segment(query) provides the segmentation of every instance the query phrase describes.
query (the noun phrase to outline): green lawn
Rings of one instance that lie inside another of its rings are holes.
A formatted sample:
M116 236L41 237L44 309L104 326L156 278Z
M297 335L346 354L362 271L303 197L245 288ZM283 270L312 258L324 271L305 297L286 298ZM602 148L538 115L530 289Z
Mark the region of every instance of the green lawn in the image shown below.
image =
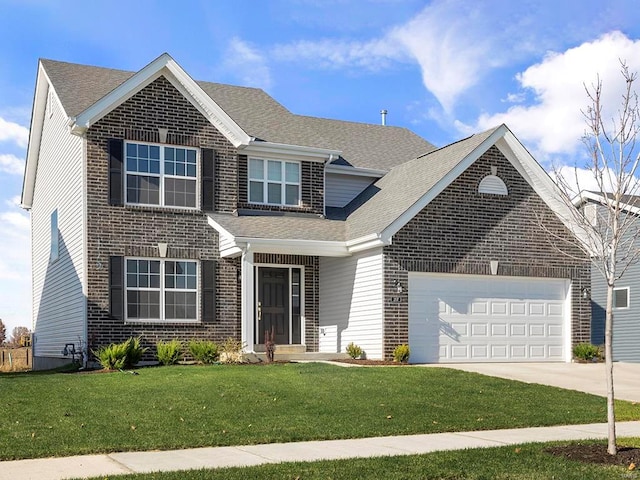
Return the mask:
M400 367L345 368L322 364L275 364L268 366L182 366L139 369L136 375L121 373L96 374L32 373L0 375L0 460L103 452L178 448L344 438L596 422L606 422L604 398L555 388L525 384L448 369ZM618 401L618 420L640 419L640 406Z
M630 471L625 467L584 464L557 457L544 452L548 444L529 444L517 446L433 453L424 455L386 457L303 463L287 463L241 468L231 468L117 476L109 477L109 480L242 480L250 479L273 480L291 479L308 480L350 480L354 479L367 480L433 479L498 480L516 479L521 480L605 480L640 479L640 470ZM640 438L626 440L627 444L638 445Z

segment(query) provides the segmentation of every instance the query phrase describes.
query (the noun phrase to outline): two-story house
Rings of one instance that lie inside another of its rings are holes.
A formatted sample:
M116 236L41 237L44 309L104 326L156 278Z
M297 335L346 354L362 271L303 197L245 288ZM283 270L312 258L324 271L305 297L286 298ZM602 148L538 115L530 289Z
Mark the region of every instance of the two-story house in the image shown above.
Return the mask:
M297 346L299 352L337 354L354 341L372 358L389 358L397 344L409 343L413 362L497 361L569 361L571 344L590 339L590 309L580 292L590 284L589 258L576 248L573 258L561 255L546 240L534 218L545 218L546 226L560 236L571 235L555 184L504 124L439 149L406 129L295 115L259 89L195 81L166 53L136 73L48 60L39 61L22 200L32 220L34 363L38 369L69 361L62 353L65 346L86 350L139 335L150 348L158 340L203 338L219 341L232 337L242 341L248 353L261 350L265 331L274 330L276 345Z

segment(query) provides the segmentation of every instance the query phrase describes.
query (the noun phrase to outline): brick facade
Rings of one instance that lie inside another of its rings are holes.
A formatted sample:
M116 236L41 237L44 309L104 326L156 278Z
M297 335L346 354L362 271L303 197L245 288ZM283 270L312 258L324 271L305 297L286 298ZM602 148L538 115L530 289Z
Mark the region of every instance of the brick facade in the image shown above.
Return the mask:
M590 259L577 247L566 244L561 245L572 257L560 252L540 226L537 219L542 217L548 229L561 238L572 239L570 233L494 145L425 208L394 235L392 245L384 248L384 307L385 311L384 356L388 359L397 345L408 342L408 272L428 272L490 275L490 260L499 260L498 275L559 278L571 279L572 285L572 343L590 342L590 303L581 296L581 289L590 285ZM506 184L509 194L505 196L478 193L478 186L483 177L490 175L492 166L497 166L497 174ZM398 279L405 288L403 294L396 293L395 283Z
M108 139L119 139L159 143L158 128L168 128L167 143L214 149L216 153L215 194L217 211L228 212L235 210L237 202L237 153L235 148L164 77L160 77L100 120L86 132L87 224L87 256L88 340L90 349L112 342L120 342L131 336L142 336L146 346L152 347L157 340L202 338L221 341L228 337L240 338L240 326L238 277L240 266L238 259L219 259L217 233L208 224L206 215L198 210L139 206L110 206L108 196ZM167 258L205 260L217 260L216 303L216 322L195 324L177 323L127 323L109 316L109 256L159 257L158 242L169 244Z
M240 259L221 259L218 250L218 234L208 223L206 214L198 210L130 205L110 206L108 195L108 139L119 139L160 144L159 128L168 128L166 143L201 148L212 148L215 152L215 205L218 212L232 213L239 208L263 208L247 203L247 157L239 155L231 143L180 93L164 77L160 77L100 120L86 132L87 172L87 254L88 342L91 349L113 342L121 342L131 336L141 336L145 346L152 347L144 360L152 360L155 343L159 340L199 338L220 342L229 337L241 338L241 308ZM130 323L111 317L109 313L109 256L159 258L158 243L168 243L167 259L216 260L216 321L208 323ZM301 265L305 270L305 317L307 350L317 352L318 310L318 257L256 254L259 261L275 264ZM301 187L302 207L290 210L322 214L323 210L323 164L310 162L301 162ZM286 210L278 207L268 207L269 210Z

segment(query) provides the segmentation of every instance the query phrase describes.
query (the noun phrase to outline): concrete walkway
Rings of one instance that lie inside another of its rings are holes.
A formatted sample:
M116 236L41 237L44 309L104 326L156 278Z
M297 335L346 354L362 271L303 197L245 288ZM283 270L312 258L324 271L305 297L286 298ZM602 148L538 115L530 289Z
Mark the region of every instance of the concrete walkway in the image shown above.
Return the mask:
M555 440L572 440L606 438L607 424L580 425L450 433L380 437L373 438L243 446L188 449L174 451L130 452L70 457L0 462L0 480L30 479L37 480L56 480L60 479L102 477L119 474L211 468L251 466L292 461L313 461L325 459L341 459L365 457L423 454L439 451L501 446L532 442L545 442ZM617 423L617 432L620 437L630 436L640 437L640 421Z
M438 367L451 368L519 381L555 386L561 388L580 391L606 397L606 376L604 363L487 363L465 364L442 364ZM640 402L640 363L632 363L614 362L614 393L616 399L636 402ZM437 365L429 365L430 368Z

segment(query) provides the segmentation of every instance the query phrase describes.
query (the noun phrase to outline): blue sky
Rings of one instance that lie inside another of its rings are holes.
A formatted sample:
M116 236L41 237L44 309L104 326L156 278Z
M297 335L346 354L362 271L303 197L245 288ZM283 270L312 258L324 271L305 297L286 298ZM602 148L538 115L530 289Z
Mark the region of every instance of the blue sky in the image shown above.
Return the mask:
M293 113L378 124L381 109L388 109L387 124L407 127L438 146L505 122L543 166L583 164L584 148L579 140L585 129L581 112L588 104L584 89L599 77L603 80L605 104L618 106L621 90L619 59L625 59L632 71L640 71L640 12L635 1L553 0L441 0L437 1L399 0L184 0L177 2L157 0L95 0L74 3L50 0L0 0L0 242L0 317L10 330L19 325L31 327L29 226L28 213L19 208L24 163L38 57L137 71L163 52L168 52L195 79L263 88ZM580 172L587 188L589 178Z

